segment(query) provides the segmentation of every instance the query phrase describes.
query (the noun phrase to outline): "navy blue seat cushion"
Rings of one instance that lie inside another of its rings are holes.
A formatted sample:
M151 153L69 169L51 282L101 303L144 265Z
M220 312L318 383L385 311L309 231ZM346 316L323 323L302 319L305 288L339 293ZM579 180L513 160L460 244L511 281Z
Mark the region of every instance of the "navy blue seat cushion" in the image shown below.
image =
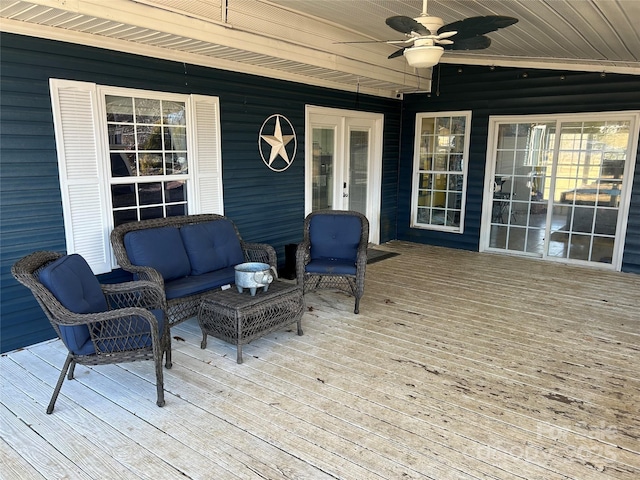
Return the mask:
M191 275L200 275L233 266L244 262L244 254L233 224L228 220L222 219L209 222L187 225L180 228L180 232L191 266Z
M101 288L100 284L83 257L76 254L61 257L44 268L39 275L40 282L48 289L63 306L72 312L82 314L103 312L108 310L107 302ZM78 326L60 326L60 331L63 342L71 352L77 355L89 355L95 353L87 325Z
M351 260L333 259L318 259L314 260L311 260L305 267L306 272L310 273L344 275L355 275L357 270L356 268L355 261Z
M178 279L165 283L165 292L167 300L184 297L220 287L227 284L231 284L235 283L235 268L232 266L199 275L195 275Z
M362 227L360 218L355 216L323 214L321 215L316 215L311 218L309 229L309 237L311 246L310 251L310 256L312 261L317 260L329 259L338 260L349 260L354 266L357 259L357 252L361 237Z
M128 257L133 265L152 267L160 273L165 281L169 281L189 275L191 270L189 259L184 247L179 229L174 227L161 227L149 229L133 231L126 234L124 238L124 242Z

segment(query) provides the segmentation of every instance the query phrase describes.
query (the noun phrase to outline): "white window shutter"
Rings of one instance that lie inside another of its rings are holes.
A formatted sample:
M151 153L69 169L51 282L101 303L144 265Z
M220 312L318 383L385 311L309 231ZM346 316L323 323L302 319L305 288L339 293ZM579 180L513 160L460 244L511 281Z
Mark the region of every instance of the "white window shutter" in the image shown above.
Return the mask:
M96 123L98 108L96 93L96 85L91 83L51 79L50 84L55 131L66 238L67 252L80 254L86 259L95 274L112 271L108 236L108 211L106 206L101 159L102 151L100 136L101 129Z
M193 192L194 202L189 202L190 213L209 213L224 214L222 175L222 168L220 130L219 99L215 97L192 95L193 125L194 123L193 148L195 173L194 177L197 185Z

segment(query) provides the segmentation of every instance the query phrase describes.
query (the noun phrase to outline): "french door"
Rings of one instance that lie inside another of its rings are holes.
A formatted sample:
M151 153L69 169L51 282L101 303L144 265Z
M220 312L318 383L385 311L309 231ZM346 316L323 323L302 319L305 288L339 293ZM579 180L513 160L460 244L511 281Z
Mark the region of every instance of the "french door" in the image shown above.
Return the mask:
M370 242L379 243L379 223L382 139L382 115L351 111L311 107L307 107L305 162L306 162L305 214L322 209L354 210L364 214L370 221Z
M543 118L523 117L491 117L490 125L480 250L499 251L573 263L588 263L620 269L638 140L639 111L547 116Z

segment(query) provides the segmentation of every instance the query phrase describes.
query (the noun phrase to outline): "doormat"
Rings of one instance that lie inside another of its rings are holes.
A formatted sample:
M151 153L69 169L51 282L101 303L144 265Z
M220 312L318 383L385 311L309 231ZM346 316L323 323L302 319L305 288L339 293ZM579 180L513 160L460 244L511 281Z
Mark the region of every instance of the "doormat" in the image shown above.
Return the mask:
M394 252L389 252L380 250L372 249L367 249L367 264L371 264L380 261L400 255Z

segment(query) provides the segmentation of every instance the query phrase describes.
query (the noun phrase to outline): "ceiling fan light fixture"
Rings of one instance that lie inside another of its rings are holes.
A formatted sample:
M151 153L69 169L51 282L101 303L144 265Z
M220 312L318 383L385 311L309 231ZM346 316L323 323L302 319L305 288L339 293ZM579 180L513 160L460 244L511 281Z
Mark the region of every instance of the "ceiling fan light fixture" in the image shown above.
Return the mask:
M444 48L439 46L416 46L405 49L403 53L409 65L415 68L428 68L437 64L444 52Z

